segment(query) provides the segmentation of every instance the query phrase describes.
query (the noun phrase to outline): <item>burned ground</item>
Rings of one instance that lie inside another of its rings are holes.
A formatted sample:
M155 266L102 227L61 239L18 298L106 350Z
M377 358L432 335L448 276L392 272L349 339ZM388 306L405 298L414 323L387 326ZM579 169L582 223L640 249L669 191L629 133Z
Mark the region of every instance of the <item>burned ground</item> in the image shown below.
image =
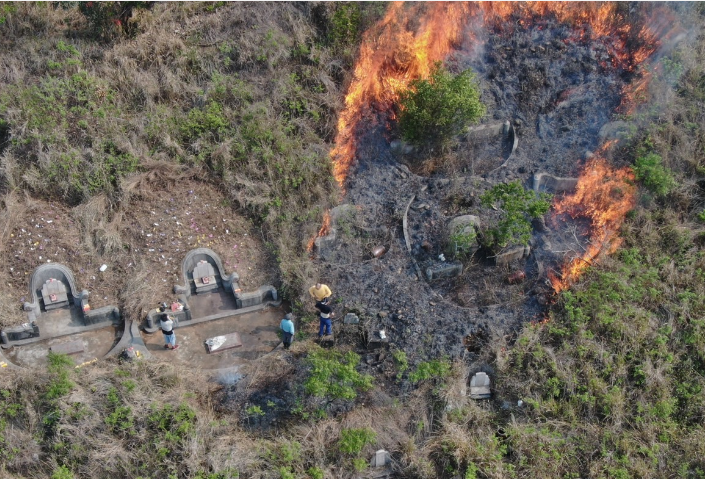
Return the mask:
M457 215L477 215L485 227L499 212L481 206L478 198L494 184L516 180L531 189L533 174L546 173L559 177L577 176L585 159L605 141L605 125L609 125L633 74L622 69L610 54L603 38L590 32L578 40L571 28L549 18L523 24L508 22L491 29L479 54L471 57L457 52L448 63L458 69L471 67L477 72L489 113L482 123L511 121L519 138L519 147L506 162L500 155L502 148L492 136L485 142L462 142L451 151L440 154L403 154L389 146L391 139L378 116L360 135L356 166L347 181L344 202L354 205L356 213L338 221L337 234L340 244L320 262L323 277L332 283L342 310L362 313L369 335L383 328L391 334L390 347L403 349L414 361L445 355L456 358L464 354L463 338L489 328L501 335L518 329L525 323L543 320L554 293L545 273L551 268L559 268L564 256L551 251L551 240L558 241L563 235L560 222L534 228L531 256L497 266L487 252L479 251L466 263L460 277L427 282L425 268L439 263L439 254L447 254L448 222ZM412 254L407 251L402 227L403 215L407 212ZM584 224L576 223L575 248L579 249L587 231ZM527 280L509 285L508 276L523 271ZM372 256L374 246L384 246L388 252L376 259Z

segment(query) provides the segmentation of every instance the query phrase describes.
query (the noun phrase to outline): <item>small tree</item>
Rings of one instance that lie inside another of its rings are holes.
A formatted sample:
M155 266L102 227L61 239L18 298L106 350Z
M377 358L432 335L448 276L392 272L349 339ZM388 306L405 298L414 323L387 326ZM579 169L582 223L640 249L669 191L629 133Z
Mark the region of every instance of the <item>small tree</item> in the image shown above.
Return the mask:
M528 244L531 232L531 219L543 216L550 208L551 195L544 193L537 194L532 191L528 191L517 181L509 183L496 185L480 197L481 204L487 208L497 204L502 212L502 216L495 227L487 229L484 233L482 241L485 246L493 250L501 249L512 243Z
M434 67L428 79L418 79L411 82L408 89L399 93L399 103L400 107L399 126L404 139L418 146L427 142L434 144L446 144L472 122L476 121L485 114L486 108L480 101L480 92L473 72L468 69L455 76L442 68L439 61Z

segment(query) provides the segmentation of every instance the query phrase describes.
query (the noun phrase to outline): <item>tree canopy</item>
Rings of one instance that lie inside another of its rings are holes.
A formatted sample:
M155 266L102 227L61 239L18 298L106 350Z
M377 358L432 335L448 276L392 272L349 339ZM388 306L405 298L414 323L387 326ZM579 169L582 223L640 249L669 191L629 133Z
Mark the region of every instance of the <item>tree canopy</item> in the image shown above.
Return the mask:
M399 93L400 114L399 119L399 126L404 139L416 145L429 143L442 145L447 143L471 123L476 121L485 114L486 109L480 100L480 91L473 72L469 69L455 75L444 69L439 61L434 67L428 79L418 79L411 82L408 89Z

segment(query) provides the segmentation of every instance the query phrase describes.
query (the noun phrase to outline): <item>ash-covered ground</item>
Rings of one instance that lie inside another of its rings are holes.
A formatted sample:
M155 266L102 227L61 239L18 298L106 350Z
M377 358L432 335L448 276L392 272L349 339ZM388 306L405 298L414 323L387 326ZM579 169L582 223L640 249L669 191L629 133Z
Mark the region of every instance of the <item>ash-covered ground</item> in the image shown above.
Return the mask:
M435 357L458 357L465 353L464 337L490 330L504 335L521 324L544 317L552 291L546 276L548 269L559 268L562 257L550 248L554 233L540 221L534 229L529 256L498 266L480 251L466 264L460 277L430 282L420 273L446 251L447 223L459 215L477 215L484 225L499 213L480 206L479 196L496 183L518 180L531 189L534 173L546 173L559 177L577 176L583 161L605 140L619 135L624 125L613 121L625 85L634 78L611 53L609 39L591 37L589 30L578 37L573 29L546 18L529 25L507 22L489 29L484 40L473 40L453 55L448 65L456 71L471 67L477 74L488 113L481 123L511 122L518 137L518 148L506 162L501 152L507 150L493 140L477 143L461 142L453 152L421 158L413 153L405 155L389 147L393 138L383 112L374 112L360 129L356 162L346 182L343 203L355 207L340 207L335 227L336 239L316 259L322 263L322 280L333 286L340 319L347 310L359 313L368 339L381 329L390 337L390 346L404 350L412 362ZM364 345L359 336L342 333L336 340ZM411 253L406 248L402 221L409 205L407 218ZM521 270L527 278L518 284L509 284L508 276ZM382 245L388 251L376 259L371 251ZM577 243L583 241L578 224L572 235ZM565 232L554 232L557 237L565 236Z

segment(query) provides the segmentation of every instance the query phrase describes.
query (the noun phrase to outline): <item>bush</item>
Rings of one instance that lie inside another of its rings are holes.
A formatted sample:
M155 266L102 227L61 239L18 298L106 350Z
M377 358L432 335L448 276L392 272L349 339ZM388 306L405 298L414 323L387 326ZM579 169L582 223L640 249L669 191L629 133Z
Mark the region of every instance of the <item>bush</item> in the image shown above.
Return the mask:
M62 465L55 469L52 474L51 479L74 479L75 476L73 475L68 467Z
M483 206L490 207L499 203L499 207L502 212L502 216L496 226L485 231L482 241L485 246L493 250L501 249L512 243L528 244L532 228L529 218L538 218L545 214L550 208L550 202L551 195L544 193L538 195L532 191L525 190L518 180L507 184L498 184L481 196L481 202Z
M432 71L429 79L418 79L411 82L408 90L399 93L399 104L400 108L399 125L403 138L416 145L427 143L443 145L447 143L470 123L476 121L485 114L486 108L480 101L480 90L474 80L476 75L470 70L466 70L455 76L441 68L441 64L437 62Z
M351 351L344 354L335 350L317 349L306 358L312 369L310 377L306 380L304 385L306 392L315 396L326 398L330 401L337 399L354 399L358 392L369 390L372 386L372 376L360 374L355 368L359 362L359 356Z
M359 454L366 445L376 443L376 434L372 429L366 428L361 429L343 429L341 432L341 436L339 446L340 451L346 454L355 455Z
M661 156L655 153L648 153L648 154L638 157L633 168L637 180L641 181L646 188L653 193L662 196L668 194L677 185L670 169L663 166Z
M427 362L423 362L418 365L415 371L410 374L409 378L413 383L417 383L421 381L436 377L441 379L447 376L451 370L451 364L445 358L440 360L432 360Z

